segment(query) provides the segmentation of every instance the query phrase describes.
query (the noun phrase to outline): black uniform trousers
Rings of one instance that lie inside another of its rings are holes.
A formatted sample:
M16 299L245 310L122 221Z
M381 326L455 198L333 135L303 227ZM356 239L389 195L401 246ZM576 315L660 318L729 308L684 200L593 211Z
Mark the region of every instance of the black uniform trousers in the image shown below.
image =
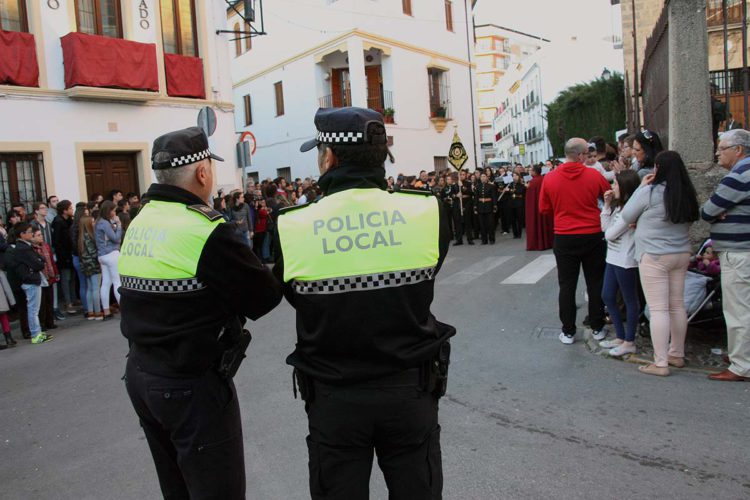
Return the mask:
M164 499L223 499L232 500L245 498L245 475L242 431L239 406L233 382L225 380L212 370L196 376L177 375L167 377L144 372L133 359L129 359L126 366L126 387L147 439L155 464Z
M510 199L511 195L509 193L505 193L502 198L498 203L500 215L502 232L507 233L511 230L512 210L510 204Z
M470 242L474 240L472 220L473 216L473 203L464 201L463 206L463 216L462 214L458 200L455 201L453 208L453 218L455 229L455 240L459 242L463 241L464 233L466 236L468 241Z
M393 381L389 383L381 379L375 383L343 387L314 382L314 396L306 405L309 423L308 446L311 496L313 500L365 500L369 498L369 485L374 451L388 488L390 500L433 500L442 498L442 472L437 398L421 388L418 382Z
M607 246L603 233L594 234L566 235L554 235L553 251L556 259L559 287L559 315L562 325L562 332L568 335L576 335L576 291L580 271L582 267L587 288L589 301L588 305L590 326L595 331L601 330L605 324L604 315L604 307L601 296L605 266Z
M453 207L444 202L442 210L443 208L445 218L448 222L447 227L448 225L449 238L453 239L456 233L456 230L454 224L455 222L453 216Z
M508 203L510 214L510 222L514 238L520 238L522 234L522 230L524 226L525 212L525 200L523 199L518 200L513 199Z
M494 244L495 240L494 212L490 212L478 213L480 233L481 238L482 242L486 244L488 241Z

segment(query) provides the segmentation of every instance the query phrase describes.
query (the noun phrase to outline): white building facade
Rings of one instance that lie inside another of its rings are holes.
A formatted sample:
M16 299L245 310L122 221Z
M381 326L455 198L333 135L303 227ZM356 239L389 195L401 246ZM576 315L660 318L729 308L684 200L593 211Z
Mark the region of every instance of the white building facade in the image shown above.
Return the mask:
M475 168L478 138L474 112L471 22L472 1L466 0L375 0L366 2L351 0L319 0L305 3L281 0L264 4L267 36L253 38L251 45L239 40L233 48L232 73L237 130L252 133L256 147L248 173L257 178L319 176L315 153L299 153L299 145L315 135L313 119L318 108L350 106L367 107L385 112L390 148L396 163L386 162L387 175L414 174L422 170L441 170L448 167L447 158L454 130L459 132L469 156L466 168ZM240 27L240 18L229 11L229 25Z
M224 35L216 35L216 30L227 28L225 3L213 0L100 0L96 2L67 0L6 0L0 16L0 58L10 62L0 65L0 191L0 209L4 213L12 203L30 204L53 194L76 202L113 189L143 193L153 180L150 159L153 139L169 131L196 125L200 108L214 109L217 129L210 139L210 148L228 161L215 164L218 185L239 186L241 178L236 165L234 122L228 52Z
M482 161L485 166L498 162L495 141L494 120L499 108L508 95L508 89L501 83L505 75L520 63L540 50L549 40L509 28L493 24L476 25L474 31L476 40L475 47L475 57L477 69L476 85Z
M520 63L501 80L499 90L505 96L500 105L494 120L496 158L493 163L497 164L508 163L518 163L529 165L543 162L551 157L552 151L547 135L547 124L545 116L545 103L542 93L542 75L541 66L532 58Z

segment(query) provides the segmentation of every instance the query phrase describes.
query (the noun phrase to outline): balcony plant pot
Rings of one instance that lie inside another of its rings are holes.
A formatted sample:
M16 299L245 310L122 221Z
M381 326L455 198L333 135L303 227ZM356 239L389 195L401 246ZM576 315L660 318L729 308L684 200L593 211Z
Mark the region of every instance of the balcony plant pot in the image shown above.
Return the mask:
M395 116L395 110L392 108L386 108L383 113L385 123L389 123L392 124L396 122L394 120Z
M449 119L442 117L434 116L436 117L431 117L430 120L438 133L442 133L446 126Z

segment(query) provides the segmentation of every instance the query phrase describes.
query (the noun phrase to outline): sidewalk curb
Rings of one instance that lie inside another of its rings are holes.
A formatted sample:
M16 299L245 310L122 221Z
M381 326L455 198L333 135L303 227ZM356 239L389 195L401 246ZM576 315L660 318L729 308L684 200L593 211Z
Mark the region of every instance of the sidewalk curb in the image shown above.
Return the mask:
M650 364L652 360L644 358L636 354L632 354L626 357L620 358L609 356L606 349L602 349L598 344L598 341L594 340L590 329L586 329L583 335L585 345L590 352L601 357L623 362L639 365L645 365ZM692 373L707 375L721 372L723 370L706 368L692 367L688 365L683 368L671 368L671 369Z

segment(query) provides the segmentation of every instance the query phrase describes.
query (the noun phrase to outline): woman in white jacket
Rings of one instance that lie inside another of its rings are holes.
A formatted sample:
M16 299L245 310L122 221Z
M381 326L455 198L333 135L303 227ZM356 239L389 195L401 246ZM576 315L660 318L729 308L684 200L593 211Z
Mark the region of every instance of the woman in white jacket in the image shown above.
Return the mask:
M604 198L605 203L601 213L601 225L608 243L604 281L602 289L602 300L606 306L616 332L616 339L601 341L600 346L608 349L611 356L619 356L636 353L635 335L640 309L637 287L638 273L638 263L635 258L635 248L634 229L621 216L622 209L641 183L638 174L631 170L624 170L616 174L613 189L605 193ZM617 300L618 289L626 306L626 325L624 325Z

